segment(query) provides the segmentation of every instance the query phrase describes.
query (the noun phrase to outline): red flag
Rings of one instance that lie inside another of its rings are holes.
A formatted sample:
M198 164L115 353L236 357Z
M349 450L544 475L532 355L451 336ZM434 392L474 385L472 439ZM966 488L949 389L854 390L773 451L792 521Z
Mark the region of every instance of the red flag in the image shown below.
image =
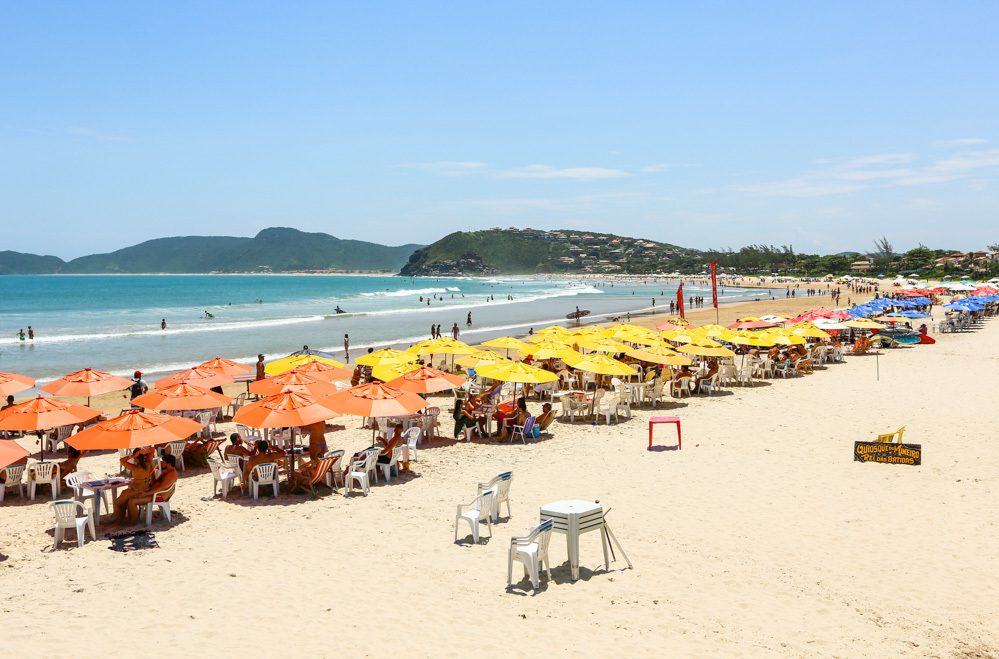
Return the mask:
M683 287L683 283L681 282L678 288L677 295L677 308L679 316L682 318L684 317L684 306Z
M713 307L717 309L718 307L717 287L716 268L716 261L712 261L710 265L711 278L712 288L712 297Z

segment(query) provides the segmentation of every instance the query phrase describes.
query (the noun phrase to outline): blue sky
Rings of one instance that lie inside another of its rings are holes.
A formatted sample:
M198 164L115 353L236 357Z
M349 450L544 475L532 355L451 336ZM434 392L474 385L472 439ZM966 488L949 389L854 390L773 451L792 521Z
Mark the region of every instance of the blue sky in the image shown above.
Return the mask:
M0 216L4 227L1 248L71 257L168 235L250 235L267 226L288 226L387 243L428 242L454 230L507 225L602 230L704 248L767 242L820 253L867 248L884 233L901 249L919 244L968 249L999 241L999 39L999 2L911 2L496 3L6 3L0 6Z

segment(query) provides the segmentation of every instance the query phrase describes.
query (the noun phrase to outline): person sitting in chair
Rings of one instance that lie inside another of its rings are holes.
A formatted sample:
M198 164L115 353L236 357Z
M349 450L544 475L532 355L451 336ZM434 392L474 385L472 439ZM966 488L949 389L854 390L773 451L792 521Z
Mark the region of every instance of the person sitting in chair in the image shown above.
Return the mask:
M546 402L542 406L542 414L537 417L535 421L535 427L542 431L546 430L553 422L557 415L557 413L552 407L551 403Z
M178 473L176 469L176 460L174 456L168 454L163 456L161 466L161 471L158 477L152 481L147 492L129 499L125 516L127 523L138 524L140 506L151 503L156 493L172 488L178 479ZM169 496L161 495L161 500L169 500Z
M272 449L266 440L258 440L256 443L256 450L246 463L241 480L241 488L246 492L250 480L250 476L257 465L267 463L278 463L286 457L284 451L277 449Z

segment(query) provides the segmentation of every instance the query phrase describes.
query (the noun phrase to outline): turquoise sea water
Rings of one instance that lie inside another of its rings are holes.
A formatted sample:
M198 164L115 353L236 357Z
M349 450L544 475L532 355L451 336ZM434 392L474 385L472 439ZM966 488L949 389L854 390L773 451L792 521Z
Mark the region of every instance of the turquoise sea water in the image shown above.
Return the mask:
M137 368L151 375L183 369L217 355L250 362L262 351L269 359L285 355L306 345L343 355L343 334L350 334L352 359L369 347L408 344L428 337L431 324L440 323L445 335L457 321L462 339L474 344L499 335L526 333L529 327L561 322L577 307L592 311L591 319L649 308L654 297L660 307L675 296L674 284L546 278L423 278L340 276L138 275L134 276L0 276L0 371L20 372L43 381L88 366L127 375ZM721 297L726 301L750 299L753 291L728 288ZM31 325L36 332L34 341L19 341L16 332ZM710 295L710 291L688 284L684 291L691 295ZM466 326L467 313L472 312L473 326ZM167 330L160 330L160 319L167 319ZM346 313L334 313L338 304Z

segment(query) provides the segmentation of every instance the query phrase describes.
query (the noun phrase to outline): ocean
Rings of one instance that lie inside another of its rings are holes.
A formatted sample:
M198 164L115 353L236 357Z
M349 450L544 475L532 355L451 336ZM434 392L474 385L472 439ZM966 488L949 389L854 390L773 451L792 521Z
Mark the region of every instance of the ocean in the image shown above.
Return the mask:
M352 359L371 347L404 346L429 337L431 324L440 324L445 336L457 321L461 339L475 344L503 334L524 334L531 328L566 321L565 316L578 308L592 311L588 319L599 320L650 309L654 297L658 310L675 298L675 283L606 279L600 280L547 277L444 278L408 278L393 276L165 275L26 276L10 275L0 277L0 370L22 373L43 381L89 366L126 376L139 369L151 377L186 368L217 355L249 363L261 352L271 360L307 346L332 352L343 358L343 336L349 333ZM719 297L726 302L751 299L759 294L751 289L725 288ZM687 283L685 294L710 296L710 290ZM34 328L35 340L18 340L17 332ZM469 311L474 324L465 325ZM336 314L337 305L346 313Z

